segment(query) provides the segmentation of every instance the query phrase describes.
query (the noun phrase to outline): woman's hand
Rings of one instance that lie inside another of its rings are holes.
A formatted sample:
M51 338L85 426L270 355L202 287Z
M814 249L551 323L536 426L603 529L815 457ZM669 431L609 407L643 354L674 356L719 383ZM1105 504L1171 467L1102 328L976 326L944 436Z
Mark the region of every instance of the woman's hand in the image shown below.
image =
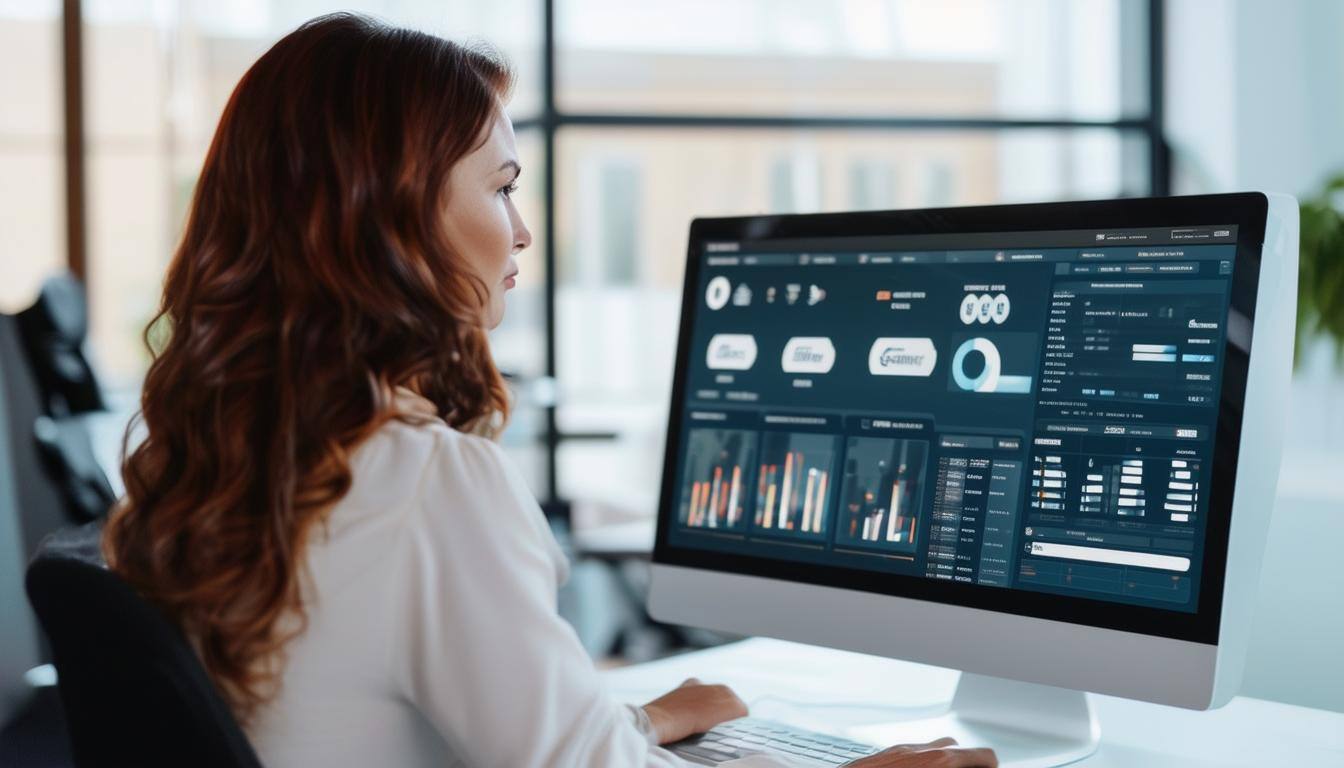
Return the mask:
M957 742L951 738L943 738L924 744L897 745L873 755L845 764L844 768L996 768L999 760L991 749L955 748Z
M675 689L643 706L658 736L658 744L666 744L680 740L688 736L704 732L720 723L748 715L747 707L735 693L725 685L705 685L695 678L690 678Z

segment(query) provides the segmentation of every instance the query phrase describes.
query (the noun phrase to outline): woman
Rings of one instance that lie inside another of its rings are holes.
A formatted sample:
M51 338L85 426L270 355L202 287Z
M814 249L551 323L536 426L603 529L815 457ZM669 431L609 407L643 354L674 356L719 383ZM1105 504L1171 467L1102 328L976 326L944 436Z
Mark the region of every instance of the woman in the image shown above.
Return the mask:
M485 332L499 323L518 270L515 258L532 240L510 199L519 171L511 125L502 110L511 76L498 60L434 37L346 14L312 20L276 44L242 77L225 110L200 176L183 240L168 271L160 314L146 335L160 340L145 382L141 417L148 436L124 461L126 496L106 528L104 546L110 564L184 630L267 766L621 766L682 764L661 745L747 713L728 688L690 682L640 709L610 701L571 629L556 615L556 591L567 567L532 497L493 441L509 412L505 387L491 359ZM936 744L863 761L865 766L925 764L920 759L980 764L986 756Z

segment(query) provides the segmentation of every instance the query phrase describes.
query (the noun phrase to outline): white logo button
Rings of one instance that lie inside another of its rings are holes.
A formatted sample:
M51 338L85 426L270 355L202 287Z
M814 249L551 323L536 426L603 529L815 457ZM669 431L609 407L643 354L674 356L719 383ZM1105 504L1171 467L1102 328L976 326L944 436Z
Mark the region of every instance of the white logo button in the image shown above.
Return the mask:
M831 339L824 337L793 337L788 341L782 354L781 363L784 372L795 373L825 374L830 371L835 361L835 352Z
M707 351L706 362L709 368L715 370L748 370L753 366L757 355L757 346L753 336L745 334L716 334L710 340Z
M870 350L868 362L871 375L927 377L932 374L937 360L937 351L931 339L924 338L881 337L875 340Z

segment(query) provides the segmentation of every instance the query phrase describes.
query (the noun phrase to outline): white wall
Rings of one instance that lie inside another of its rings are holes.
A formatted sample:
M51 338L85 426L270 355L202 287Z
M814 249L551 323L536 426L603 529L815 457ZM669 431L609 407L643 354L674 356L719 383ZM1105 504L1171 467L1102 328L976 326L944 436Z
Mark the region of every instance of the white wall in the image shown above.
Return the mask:
M1337 42L1344 29L1344 4L1333 0L1169 0L1167 24L1168 87L1167 126L1174 148L1177 194L1257 189L1288 192L1300 196L1311 193L1328 175L1344 171L1344 48ZM1306 352L1295 375L1279 494L1268 539L1244 688L1245 694L1344 711L1344 572L1337 564L1344 531L1344 360L1336 362L1328 344L1313 344Z

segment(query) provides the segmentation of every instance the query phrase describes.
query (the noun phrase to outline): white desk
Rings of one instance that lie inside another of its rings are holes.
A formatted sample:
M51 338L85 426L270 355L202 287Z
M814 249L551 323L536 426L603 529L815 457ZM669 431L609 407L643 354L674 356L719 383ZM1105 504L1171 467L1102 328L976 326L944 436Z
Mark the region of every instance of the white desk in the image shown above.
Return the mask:
M752 715L845 736L849 727L938 714L947 707L959 673L951 670L760 638L603 673L612 692L623 701L642 704L692 676L731 685L748 704ZM1242 766L1287 766L1344 768L1344 714L1240 697L1220 710L1196 712L1102 696L1092 696L1103 730L1100 750L1077 766L1202 768Z

